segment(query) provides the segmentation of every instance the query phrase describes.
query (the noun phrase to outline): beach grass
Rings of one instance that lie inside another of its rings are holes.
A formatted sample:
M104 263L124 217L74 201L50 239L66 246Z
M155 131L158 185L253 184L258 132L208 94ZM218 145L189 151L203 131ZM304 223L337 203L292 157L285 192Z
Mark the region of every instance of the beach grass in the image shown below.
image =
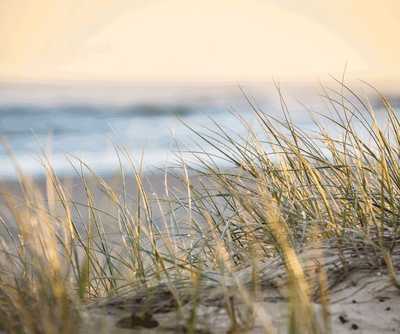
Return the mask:
M20 186L19 197L2 189L1 198L8 212L0 218L2 233L0 252L0 328L9 333L64 333L135 330L151 330L192 333L221 332L240 333L254 330L267 333L280 333L272 312L264 303L276 289L286 302L285 331L289 333L328 333L332 331L330 295L332 288L354 271L365 270L369 276L378 271L388 276L388 284L400 289L398 270L400 261L398 245L400 230L400 118L385 96L375 93L387 123L380 125L371 102L339 80L335 89L321 89L328 111L314 116L318 132L308 133L293 123L281 89L277 88L282 107L282 117L278 118L258 109L255 103L244 93L258 120L257 130L242 119L249 135L245 138L235 136L223 125L201 132L192 124L186 124L200 141L199 150L191 153L197 163L187 163L182 158L180 165L165 174L164 194L152 194L145 190L145 176L124 148L116 147L117 158L130 161L132 169L120 168L121 187L116 189L81 161L76 171L86 200L78 203L54 172L50 163L44 156L43 163L46 172L46 188L42 190L16 166ZM96 202L99 191L108 202L101 208ZM202 142L212 147L216 154L201 149ZM162 320L163 315L172 313L166 325ZM170 187L171 178L179 183L179 187ZM109 317L95 316L106 309ZM134 191L129 188L128 180L134 180ZM113 322L107 327L100 321ZM128 313L124 317L114 310Z

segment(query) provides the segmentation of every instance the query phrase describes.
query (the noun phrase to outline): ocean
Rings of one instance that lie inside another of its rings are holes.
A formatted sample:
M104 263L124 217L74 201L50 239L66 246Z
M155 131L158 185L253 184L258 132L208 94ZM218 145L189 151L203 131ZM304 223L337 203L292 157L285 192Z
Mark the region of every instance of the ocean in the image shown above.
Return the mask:
M243 121L256 128L257 118L242 91L262 110L278 117L282 117L280 101L275 89L270 85L264 85L239 87L238 85L144 85L83 83L46 83L0 84L0 137L3 143L0 147L0 178L16 178L16 171L12 156L25 173L34 176L44 175L43 156L47 156L58 175L71 175L81 168L80 161L84 161L88 166L101 175L111 174L119 170L120 162L116 151L127 152L138 167L142 163L143 170L160 169L176 165L182 156L191 161L191 151L199 151L199 147L209 153L216 153L213 148L194 134L187 125L201 132L211 129L218 132L214 122L223 126L234 136L245 138L248 133ZM290 115L295 123L303 129L309 131L316 130L306 109L301 103L295 103L290 108ZM310 105L316 105L309 89L291 89L288 100L292 102L298 100ZM123 157L122 164L128 166L130 160Z

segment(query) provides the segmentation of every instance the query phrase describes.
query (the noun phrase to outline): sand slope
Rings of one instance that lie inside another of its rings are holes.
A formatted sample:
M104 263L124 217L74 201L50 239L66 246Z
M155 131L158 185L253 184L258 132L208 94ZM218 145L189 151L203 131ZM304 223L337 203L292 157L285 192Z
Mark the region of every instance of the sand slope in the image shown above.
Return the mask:
M287 281L283 263L278 260L270 260L259 264L260 276L260 286L251 312L249 307L238 298L238 284L251 290L251 268L236 272L229 280L216 273L208 273L209 277L225 282L225 290L217 283L205 282L197 298L195 333L288 333L288 318ZM365 260L350 253L346 255L349 264L345 270L334 250L326 248L322 250L324 257L323 268L327 275L330 301L328 319L328 330L323 324L321 332L329 332L329 326L332 333L400 333L400 290L393 285L383 267L370 267ZM94 330L106 333L146 333L150 332L183 333L189 332L190 318L193 314L193 296L184 281L175 285L182 305L181 312L177 311L177 302L167 285L161 284L150 289L130 293L88 306L88 317L84 328L84 332ZM314 301L312 305L319 323L323 323L323 309L318 302L319 287L316 278L316 262L321 263L321 249L313 249L302 253L300 257L303 263ZM238 323L236 329L232 328L227 306L232 302L235 307L235 312Z

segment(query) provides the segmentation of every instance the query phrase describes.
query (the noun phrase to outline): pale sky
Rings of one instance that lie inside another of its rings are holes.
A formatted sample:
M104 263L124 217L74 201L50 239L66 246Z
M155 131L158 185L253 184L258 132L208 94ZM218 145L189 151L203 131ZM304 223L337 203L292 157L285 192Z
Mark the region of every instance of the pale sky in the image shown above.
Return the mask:
M0 0L0 79L56 80L61 79L88 80L171 81L183 82L216 81L256 81L276 78L292 80L314 79L329 74L338 75L348 63L348 73L365 79L374 78L393 80L400 79L400 1L396 0L302 0L60 0Z

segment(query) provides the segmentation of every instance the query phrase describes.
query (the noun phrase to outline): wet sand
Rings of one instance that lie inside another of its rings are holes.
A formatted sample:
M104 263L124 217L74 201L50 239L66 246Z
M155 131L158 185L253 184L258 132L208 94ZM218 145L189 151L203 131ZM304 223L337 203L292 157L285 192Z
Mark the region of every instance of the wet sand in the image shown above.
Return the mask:
M74 215L76 221L80 227L85 226L88 220L89 211L87 207L88 199L85 189L86 186L90 190L93 201L93 206L98 209L97 213L109 232L113 231L117 226L115 217L119 216L117 207L107 195L97 179L89 176L85 177L86 185L82 179L78 176L60 177L60 182L69 199L69 203ZM166 198L166 187L172 192L184 195L186 187L182 181L171 175L166 176L160 172L149 172L142 175L143 188L152 200L150 201L154 222L159 221L161 216L160 209L160 203L154 199L158 198L162 199ZM19 210L24 207L23 191L20 183L15 180L0 180L0 212L0 216L12 231L15 228L13 210ZM101 177L107 184L118 196L120 203L125 203L132 211L136 209L139 188L133 174L126 174L124 182L121 175L115 174L116 175ZM52 210L53 214L61 217L66 214L61 204L53 187L48 184L45 177L38 177L33 180L34 188L37 190L46 206ZM12 204L6 203L6 198L12 199ZM190 182L195 182L196 177L192 177Z

